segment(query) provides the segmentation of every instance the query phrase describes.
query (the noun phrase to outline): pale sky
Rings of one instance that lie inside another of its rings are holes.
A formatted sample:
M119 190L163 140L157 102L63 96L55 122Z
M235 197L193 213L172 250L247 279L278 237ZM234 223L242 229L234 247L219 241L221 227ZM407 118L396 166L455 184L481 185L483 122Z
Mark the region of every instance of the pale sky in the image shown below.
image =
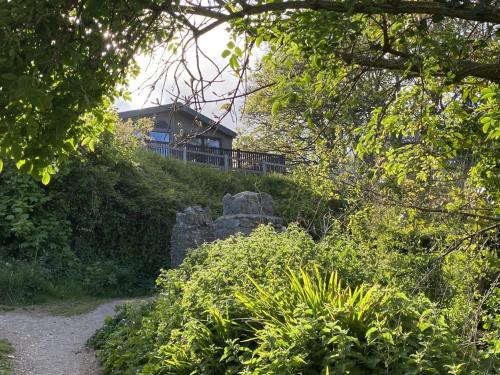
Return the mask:
M119 111L155 106L158 102L162 104L167 104L173 102L173 97L165 92L161 87L165 81L165 88L172 90L174 81L173 73L169 73L166 78L159 73L167 56L165 49L159 49L152 57L141 55L137 59L141 69L140 75L131 81L128 88L131 96L131 101L118 100L115 105ZM222 26L201 37L199 43L205 54L219 66L224 66L229 61L221 56L229 40L229 34ZM219 95L235 89L237 83L237 79L232 72L228 72L222 77L222 81L216 84L208 90L206 99L214 99L218 98L211 92L215 91ZM203 114L215 120L224 111L219 107L224 103L206 103L201 110ZM238 116L227 115L220 123L234 129L240 120L239 109L243 103L240 99L237 106ZM200 64L202 73L205 77L214 77L216 70L207 60ZM193 51L187 54L189 63L192 59L194 69L195 56ZM151 85L158 77L162 78L152 92ZM180 89L185 96L191 90L185 85ZM179 76L181 81L187 80L189 76L185 73Z

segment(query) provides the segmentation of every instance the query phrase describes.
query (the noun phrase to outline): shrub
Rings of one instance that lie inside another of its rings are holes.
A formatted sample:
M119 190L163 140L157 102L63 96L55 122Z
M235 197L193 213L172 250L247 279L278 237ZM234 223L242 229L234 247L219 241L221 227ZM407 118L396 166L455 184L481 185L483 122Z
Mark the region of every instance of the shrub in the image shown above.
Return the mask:
M179 269L163 271L157 281L161 294L152 312L144 317L143 323L138 330L146 329L154 334L149 335L151 339L142 351L146 357L135 359L140 362L147 361L146 373L156 368L158 359L153 347L169 340L171 334L185 322L205 316L208 308L215 306L222 308L228 304L233 306L234 294L237 290L251 290L253 286L243 275L248 274L259 280L271 280L277 283L282 282L283 273L287 266L296 267L307 266L315 257L315 243L309 235L293 225L278 237L271 227L261 227L250 237L234 237L226 240L204 245L190 253ZM121 335L119 341L110 336L101 347L104 360L108 365L109 374L116 361L120 362L128 350L133 350L125 337L139 335L137 330ZM117 372L125 374L133 373L132 367L128 367Z
M7 341L3 339L0 339L0 375L10 375L11 373L12 368L11 364L11 360L8 355L14 351L14 349L11 344Z
M356 250L354 240L348 241L349 235L340 233L316 244L307 232L291 224L284 233L276 233L269 227L260 227L249 237L238 236L202 246L190 252L179 269L163 271L157 282L160 293L152 309L140 318L132 313L134 324L103 328L99 345L106 368L109 374L272 373L319 373L328 369L329 373L396 373L407 366L417 373L439 373L473 371L479 367L477 353L456 330L447 313L417 290L402 291L395 284L412 273L411 254L399 254L394 258L381 251L369 254L367 246ZM346 287L342 288L329 277L334 272L345 279ZM138 355L128 364L122 360L130 351ZM308 272L298 274L299 270L313 270L315 266L322 271L311 276ZM408 280L403 287L412 283Z
M50 209L51 198L41 186L30 178L18 174L13 166L9 163L0 175L0 259L13 259L26 262L34 262L40 265L45 265L51 268L54 275L60 276L64 274L66 266L75 260L69 248L69 223L56 211Z
M48 292L52 287L47 269L39 265L28 264L24 262L13 260L8 261L0 261L0 303L7 304L16 302L29 300L39 294Z
M312 275L302 270L288 272L288 283L285 288L276 289L262 286L253 280L255 290L249 293L235 292L236 303L245 309L239 316L231 316L228 310L209 309L207 319L186 324L169 343L160 348L163 360L160 372L183 374L232 373L259 374L314 374L329 373L336 374L437 373L446 374L451 369L466 369L468 359L464 357L458 344L458 337L450 331L443 317L436 314L435 308L426 298L418 297L411 300L403 293L375 286L369 287L363 285L352 290L348 287L342 287L336 271L323 277L317 268Z
M95 335L90 338L87 344L93 347L102 348L101 357L103 359L102 364L105 368L105 374L118 373L123 373L134 374L146 364L150 348L149 344L154 340L155 334L154 330L148 330L148 318L143 317L151 313L153 306L153 302L142 301L138 303L127 303L123 305L117 306L114 316L106 318L104 328L100 329ZM118 357L114 355L112 342L121 348L121 355Z

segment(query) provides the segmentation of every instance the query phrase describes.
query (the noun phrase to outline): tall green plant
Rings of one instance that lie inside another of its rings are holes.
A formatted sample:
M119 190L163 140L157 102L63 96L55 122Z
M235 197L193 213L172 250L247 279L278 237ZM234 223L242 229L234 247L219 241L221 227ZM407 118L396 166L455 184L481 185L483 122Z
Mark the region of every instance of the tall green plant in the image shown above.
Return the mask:
M185 328L191 336L178 341L174 339L161 350L164 358L162 369L168 373L186 373L311 374L329 373L336 374L434 373L447 374L452 369L458 373L469 373L476 367L460 348L458 337L452 331L427 298L416 296L412 299L397 290L363 285L355 288L343 287L336 272L323 274L316 267L312 273L302 270L287 272L288 283L282 290L266 287L251 279L255 291L235 293L236 303L243 307L244 311L235 316L212 309L207 310L208 318L190 324Z

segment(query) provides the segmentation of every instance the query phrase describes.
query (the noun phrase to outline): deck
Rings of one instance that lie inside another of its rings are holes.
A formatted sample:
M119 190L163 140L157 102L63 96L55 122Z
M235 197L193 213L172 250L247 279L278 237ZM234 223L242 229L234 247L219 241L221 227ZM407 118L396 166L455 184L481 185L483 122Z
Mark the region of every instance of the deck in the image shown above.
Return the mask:
M150 150L165 157L181 160L186 163L191 162L205 165L222 169L226 171L234 170L238 170L262 174L275 173L286 174L285 156L273 154L229 149L204 147L192 145L174 146L165 142L153 141L149 141L147 145Z

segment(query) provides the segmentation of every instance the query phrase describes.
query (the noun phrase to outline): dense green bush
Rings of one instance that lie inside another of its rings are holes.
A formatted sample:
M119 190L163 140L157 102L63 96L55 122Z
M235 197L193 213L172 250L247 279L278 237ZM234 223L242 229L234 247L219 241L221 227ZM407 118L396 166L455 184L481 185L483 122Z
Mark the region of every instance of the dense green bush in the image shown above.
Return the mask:
M442 316L438 316L432 305L424 298L410 299L395 290L361 286L354 289L343 287L335 271L328 276L322 276L316 267L313 276L304 271L288 273L288 284L283 288L263 287L255 283L255 292L235 294L235 303L244 309L237 316L212 308L206 321L201 320L184 326L168 344L161 347L159 351L165 358L161 365L166 373L193 374L239 373L256 374L313 374L330 373L334 374L437 373L447 373L449 369L458 369L467 365L468 358L464 358L458 344L458 338L449 329Z
M164 271L157 282L162 295L155 303L155 308L143 319L139 328L132 324L118 325L116 333L103 340L106 345L101 345L104 363L110 373L132 374L138 363L147 363L146 367L156 368L159 358L155 352L155 347L168 340L172 332L181 327L185 323L206 315L206 310L216 305L222 309L233 300L233 294L237 291L251 291L254 285L243 275L248 274L258 280L270 280L281 282L281 276L287 266L297 267L306 266L315 258L315 244L309 235L295 227L290 228L280 236L276 236L272 229L263 226L256 234L250 237L239 237L217 242L212 245L205 245L190 253L179 269ZM125 320L137 321L137 314L131 310L124 313L128 315ZM130 355L135 358L134 363L124 363L120 358ZM134 339L143 335L147 338L141 347Z
M152 301L150 302L143 301L136 303L128 303L117 306L115 314L106 318L104 327L88 340L88 345L95 347L102 347L109 342L117 343L121 341L128 350L121 351L121 357L103 357L103 365L106 366L108 373L129 373L134 374L146 364L150 349L151 342L155 340L156 332L149 328L150 319L144 317L151 313L154 305Z
M64 273L64 268L73 258L68 245L69 223L57 212L49 209L51 198L40 184L25 176L20 175L9 164L0 175L0 245L2 257L20 260L34 260L37 264L49 265L54 273L59 274Z
M228 373L285 374L356 373L360 374L393 373L435 374L460 373L481 373L482 369L491 369L493 355L485 361L457 327L455 317L447 307L459 293L432 302L424 294L434 298L429 286L415 288L422 275L414 272L413 249L408 254L395 252L382 246L378 248L356 247L361 244L357 235L343 232L341 228L334 234L317 243L304 231L292 225L284 233L275 233L270 227L261 227L249 237L236 237L203 246L191 252L179 269L164 271L157 282L161 292L153 305L143 310L131 307L122 308L120 317L108 323L97 335L94 344L99 348L107 374L211 374ZM455 280L441 272L441 283L457 286ZM346 286L342 287L327 275L340 275ZM419 263L429 263L434 255L430 254ZM323 271L310 276L315 267ZM463 276L468 277L468 270L463 268Z

